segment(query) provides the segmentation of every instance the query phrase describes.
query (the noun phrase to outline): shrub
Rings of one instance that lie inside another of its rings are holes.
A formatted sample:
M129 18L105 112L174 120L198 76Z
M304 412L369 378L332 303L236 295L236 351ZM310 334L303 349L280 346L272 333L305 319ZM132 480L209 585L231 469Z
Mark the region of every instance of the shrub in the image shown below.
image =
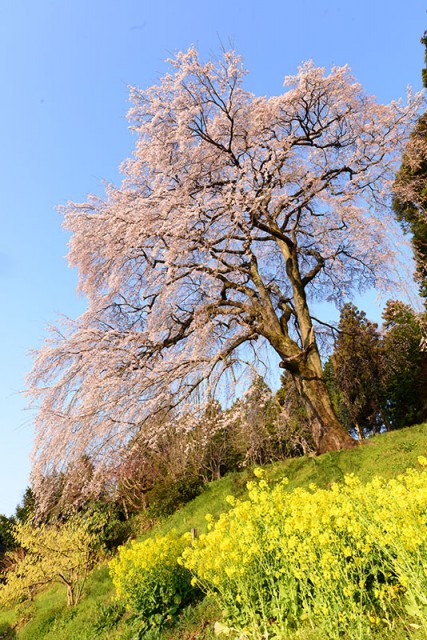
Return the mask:
M148 629L162 626L173 621L178 612L192 600L198 590L191 585L191 573L177 562L185 547L188 546L191 538L189 533L179 538L173 531L162 537L158 536L139 542L133 541L129 547L121 547L117 556L109 563L112 578L118 597L125 602L127 609L138 615L144 628Z
M177 478L165 475L165 477L156 481L148 496L150 507L150 514L156 517L164 517L170 515L197 496L202 492L202 483L201 479L190 474L185 474Z
M96 617L93 623L93 629L96 634L99 635L107 631L112 631L119 623L123 617L125 611L123 605L119 602L113 602L111 603L98 603L96 607Z
M37 527L28 522L17 523L12 530L17 545L22 550L8 553L8 557L16 559L7 574L5 584L0 587L0 603L6 605L32 597L41 587L55 582L65 585L67 590L67 601L69 606L75 606L80 600L88 573L96 560L97 540L91 530L91 519L75 515L63 524L43 524Z
M124 544L132 536L132 521L124 519L124 516L117 504L98 501L90 501L85 507L81 515L90 521L90 532L95 536L98 546L110 552L116 550L119 546Z
M234 509L221 515L215 523L208 515L209 531L183 552L183 563L194 575L193 581L216 598L228 624L251 638L278 637L307 623L321 630L324 638L364 638L371 637L372 629L384 626L391 629L401 614L427 629L427 471L408 470L405 474L387 482L377 478L364 486L353 476L347 476L344 485L335 484L329 490L303 489L287 492L285 480L271 488L263 479L248 484L249 499L241 502L229 497ZM420 457L420 463L425 464L427 460Z

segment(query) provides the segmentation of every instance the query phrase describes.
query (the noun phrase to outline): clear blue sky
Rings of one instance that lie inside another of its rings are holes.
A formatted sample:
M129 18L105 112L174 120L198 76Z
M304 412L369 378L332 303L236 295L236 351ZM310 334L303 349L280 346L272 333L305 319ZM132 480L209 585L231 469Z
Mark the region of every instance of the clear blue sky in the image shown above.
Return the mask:
M2 95L0 106L0 332L1 338L0 387L0 513L12 514L26 486L32 437L31 414L24 411L26 401L20 394L31 363L28 351L41 345L46 327L61 313L74 317L82 311L85 302L75 297L76 274L66 267L66 239L55 206L68 200L83 200L88 192L102 193L101 180L119 181L118 166L131 151L134 142L127 128L128 85L149 86L165 71L164 58L195 43L204 56L232 44L243 56L249 72L248 87L258 94L278 94L285 74L293 73L302 61L311 57L317 65L349 64L366 90L385 102L404 95L408 84L419 90L423 53L419 40L427 26L425 1L413 0L363 0L348 3L341 0L264 0L263 4L249 0L220 0L204 3L193 0L37 0L2 0L0 7L0 72Z

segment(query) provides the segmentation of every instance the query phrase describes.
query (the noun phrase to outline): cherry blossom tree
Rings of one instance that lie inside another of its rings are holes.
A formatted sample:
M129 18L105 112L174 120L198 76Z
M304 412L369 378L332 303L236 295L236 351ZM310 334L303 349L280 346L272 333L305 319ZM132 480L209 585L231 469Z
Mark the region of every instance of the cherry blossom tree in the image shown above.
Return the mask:
M127 443L142 429L162 425L153 415L183 416L196 395L199 401L220 395L228 372L238 364L252 368L268 349L274 350L293 379L306 407L318 452L354 446L354 442L335 416L324 381L311 304L317 300L343 301L356 289L379 285L389 279L389 265L395 260L394 239L397 229L388 203L396 162L416 118L418 97L406 107L395 101L385 107L363 92L346 67L332 69L330 74L308 62L293 76L285 78L285 92L275 97L257 97L244 88L245 69L235 52L226 52L221 59L203 64L194 48L170 61L171 71L148 90L132 89L130 119L137 138L134 155L122 165L124 177L121 187L107 186L105 199L92 196L83 204L69 203L64 209L65 227L71 234L69 262L80 271L79 289L88 299L88 309L79 319L53 331L36 357L29 390L39 406L34 454L34 481L87 454L95 466L92 482L113 470Z

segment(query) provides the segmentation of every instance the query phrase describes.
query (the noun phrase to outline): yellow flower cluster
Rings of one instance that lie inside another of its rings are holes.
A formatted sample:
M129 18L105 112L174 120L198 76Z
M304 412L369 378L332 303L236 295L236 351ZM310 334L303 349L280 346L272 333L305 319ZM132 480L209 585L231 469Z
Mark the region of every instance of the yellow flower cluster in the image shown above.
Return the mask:
M179 565L177 561L185 547L189 545L191 538L189 533L179 537L172 531L164 536L156 536L139 542L133 541L128 547L120 547L118 555L109 563L110 571L118 598L124 601L128 609L139 613L148 626L160 626L167 619L172 617L182 604L186 602L192 590L190 582L191 577L187 569Z
M297 489L290 493L286 487L286 480L270 488L265 480L261 470L254 471L260 481L248 483L249 497L246 501L228 500L234 507L215 522L209 517L208 532L183 551L183 561L201 587L218 598L229 622L239 627L252 638L279 635L306 622L324 629L325 637L339 638L344 630L353 638L370 637L369 629L378 624L392 626L398 615L406 608L427 628L426 604L427 576L427 469L409 471L390 482L377 478L365 485L352 475L346 477L343 485L334 484L330 489Z

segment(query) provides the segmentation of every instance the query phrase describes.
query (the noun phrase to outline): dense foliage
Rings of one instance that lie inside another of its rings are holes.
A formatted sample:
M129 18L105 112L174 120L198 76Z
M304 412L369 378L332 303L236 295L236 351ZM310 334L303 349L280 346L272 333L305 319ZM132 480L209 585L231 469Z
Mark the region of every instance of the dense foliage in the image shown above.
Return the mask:
M13 529L13 534L18 551L7 553L13 561L6 574L6 581L0 588L0 603L5 605L34 596L40 588L51 583L58 582L66 586L68 605L75 606L79 601L89 571L93 566L96 557L97 537L91 529L94 523L87 519L81 519L76 516L66 522L54 524L43 524L36 526L30 522L17 523Z
M399 428L422 422L427 418L427 347L424 341L427 318L427 314L417 314L410 306L398 301L389 301L383 313L384 329L384 336L383 345L386 374L384 395L386 412L393 428Z
M195 575L194 583L217 598L229 627L235 629L238 637L251 638L280 637L291 630L310 623L327 638L368 638L371 630L379 625L392 630L395 620L401 615L408 615L427 631L427 620L425 595L427 587L427 472L411 470L388 483L378 478L364 486L353 476L347 476L344 485L334 484L328 491L319 489L286 491L286 480L272 487L263 480L249 485L249 499L244 501L229 499L234 508L215 521L207 515L210 530L184 551L182 563ZM420 456L420 464L427 465L427 459ZM256 474L262 478L262 469Z
M330 392L338 415L349 431L354 431L359 439L363 439L367 434L379 432L388 422L382 412L383 404L383 385L385 364L382 355L382 342L377 325L369 321L363 311L359 311L354 305L347 303L341 310L338 333L333 353L326 367L326 376Z
M153 537L141 542L132 542L129 547L122 547L119 551L118 556L110 562L110 570L117 594L126 604L129 609L138 615L141 621L141 629L147 629L154 627L159 627L172 622L177 615L192 599L194 600L198 591L191 583L191 573L177 562L185 547L189 545L191 538L190 534L179 537L173 531L166 535Z
M393 189L394 193L393 206L398 219L406 230L410 232L416 267L415 276L419 286L419 292L427 305L427 111L418 120L405 150L402 164L396 178ZM420 41L425 46L425 61L427 65L427 31ZM427 88L427 66L422 71L423 86Z
M386 305L383 314L383 324L381 332L376 324L369 321L364 313L351 304L347 304L342 308L334 350L325 367L325 375L329 391L336 411L346 428L360 439L384 430L397 429L416 423L420 423L427 419L427 352L423 345L423 326L426 321L426 313L417 313L408 305L396 300L389 300Z

